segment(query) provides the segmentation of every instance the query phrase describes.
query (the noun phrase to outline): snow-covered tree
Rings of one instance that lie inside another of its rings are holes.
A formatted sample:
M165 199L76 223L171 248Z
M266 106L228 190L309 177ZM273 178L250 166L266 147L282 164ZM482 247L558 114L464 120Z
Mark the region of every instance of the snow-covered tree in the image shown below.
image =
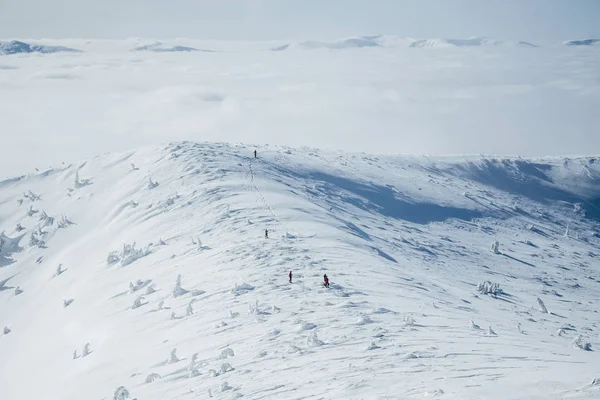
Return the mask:
M184 295L188 293L189 291L185 289L182 288L181 279L182 279L181 275L178 275L177 277L175 286L172 293L173 297L179 297Z
M582 336L581 337L580 335L576 337L573 344L575 348L578 348L582 350L588 351L592 351L592 347L590 343L589 342L585 342Z
M498 295L503 293L502 289L500 288L498 283L493 283L490 281L486 281L482 282L477 285L477 289L481 294L490 295L494 297Z
M194 314L193 305L196 299L192 299L189 303L186 310L186 316L190 316Z
M171 351L170 356L168 362L168 364L171 364L179 362L180 360L177 356L177 348L175 348Z
M151 190L158 186L159 184L158 182L154 182L151 177L149 177L148 184L148 190Z
M115 392L113 398L113 400L129 400L131 399L129 391L123 386L120 386Z
M83 358L91 353L90 343L86 343L83 349L82 356Z
M539 298L537 298L537 301L540 308L539 309L541 312L549 314L549 313L543 301Z
M499 243L498 241L494 241L491 246L491 251L495 254L500 254L499 249Z

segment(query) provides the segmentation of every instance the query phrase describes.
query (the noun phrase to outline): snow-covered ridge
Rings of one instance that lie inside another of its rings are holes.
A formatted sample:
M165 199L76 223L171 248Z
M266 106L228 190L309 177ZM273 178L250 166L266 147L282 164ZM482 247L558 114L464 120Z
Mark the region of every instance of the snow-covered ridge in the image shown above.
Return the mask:
M500 157L402 157L346 153L314 149L183 142L105 156L0 182L0 366L2 399L42 398L67 400L86 398L144 399L227 398L267 399L324 397L333 399L446 397L498 399L559 398L595 399L600 391L597 354L600 329L595 302L600 294L600 278L596 266L600 241L600 163L594 157L535 159ZM324 273L330 277L330 289L321 285Z
M206 52L213 52L210 50L202 50L192 47L177 45L170 46L165 44L161 42L156 42L151 44L139 46L134 49L134 51L147 51L160 53L165 52L195 52L199 51Z
M51 53L68 52L80 52L80 50L62 46L53 46L34 44L24 42L15 40L10 41L0 41L0 55L22 54L25 53L42 53L47 54Z
M589 46L596 45L600 44L600 39L582 39L580 40L575 40L565 41L564 44L568 46Z
M438 47L467 47L500 46L538 47L531 43L523 41L517 41L513 42L494 40L486 38L448 39L441 38L431 39L415 39L390 35L377 35L375 36L364 36L347 38L329 42L319 41L308 41L290 44L290 43L272 48L273 51L283 51L291 48L308 49L315 49L324 48L336 50L369 47L408 47L415 48Z

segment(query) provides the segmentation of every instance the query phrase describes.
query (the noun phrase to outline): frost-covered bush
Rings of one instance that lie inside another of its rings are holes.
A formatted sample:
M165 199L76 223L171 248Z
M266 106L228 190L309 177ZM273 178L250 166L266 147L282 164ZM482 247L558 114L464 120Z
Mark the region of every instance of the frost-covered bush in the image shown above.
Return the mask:
M490 295L494 297L503 293L503 292L498 283L494 283L490 281L486 281L479 283L477 286L477 291L478 291L482 294L486 295Z
M150 176L148 183L148 190L152 190L153 189L159 185L159 183L157 182L152 181L152 179Z
M193 304L195 301L195 299L192 299L189 303L186 310L186 316L190 316L194 314L193 305Z
M182 288L181 279L182 279L181 275L178 275L177 277L175 286L172 293L173 297L179 297L189 293L189 291L185 289Z
M491 245L491 251L495 254L500 254L499 249L499 243L498 241L494 241Z
M5 326L3 330L3 334L6 335L10 333L11 331L11 329L7 326Z
M44 226L49 226L53 225L54 221L54 218L50 216L43 210L40 215L39 218L40 222L44 222Z
M223 349L218 357L218 359L225 359L229 357L233 357L235 355L233 349L229 348L225 348L227 349Z
M123 386L120 386L115 392L113 398L113 400L129 400L131 399L129 391Z
M575 348L578 348L582 350L588 351L592 351L592 348L591 343L587 342L586 343L582 337L583 336L577 336L573 344Z
M92 352L90 347L90 343L86 343L83 349L82 356L83 357L87 356L88 355Z
M161 379L161 377L159 374L155 373L152 373L148 375L145 380L145 383L151 383L155 381L156 380Z
M547 309L543 301L539 298L537 298L537 301L540 308L540 311L544 313L550 314Z
M171 364L179 362L180 360L177 356L177 348L175 348L171 351L170 356L168 362L168 364Z
M61 219L57 224L58 228L60 229L64 229L71 225L75 224L67 218L67 217L63 215L61 218Z
M325 343L318 339L317 332L316 330L312 330L307 337L307 346L312 347L316 347L321 346Z
M80 179L78 172L77 170L75 177L74 186L76 188L81 188L90 185L91 183L90 179Z
M150 247L142 248L135 248L136 244L135 241L132 245L127 244L123 245L123 249L119 252L115 251L110 252L107 258L107 263L110 265L114 265L118 263L122 266L126 266L134 262L139 259L151 254Z

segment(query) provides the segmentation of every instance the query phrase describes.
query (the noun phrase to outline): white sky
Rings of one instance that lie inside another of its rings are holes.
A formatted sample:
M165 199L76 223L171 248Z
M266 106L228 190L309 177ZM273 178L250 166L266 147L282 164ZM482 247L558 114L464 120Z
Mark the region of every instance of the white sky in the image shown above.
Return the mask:
M43 38L88 37L118 38L131 37L156 37L165 38L182 37L220 39L299 39L346 36L381 33L402 35L421 38L487 36L499 39L548 40L562 40L583 37L600 36L600 1L593 0L234 0L42 0L0 0L0 38Z

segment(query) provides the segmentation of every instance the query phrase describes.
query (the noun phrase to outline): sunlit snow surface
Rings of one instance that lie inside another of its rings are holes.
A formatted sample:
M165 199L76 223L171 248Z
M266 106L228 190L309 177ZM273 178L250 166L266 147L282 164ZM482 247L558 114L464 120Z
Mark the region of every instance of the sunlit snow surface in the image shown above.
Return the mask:
M231 42L188 40L19 40L37 46L64 47L82 51L74 53L0 55L0 177L6 177L110 151L120 151L170 140L203 140L338 148L355 152L419 154L516 154L524 156L566 155L591 155L600 152L600 112L600 52L593 39L558 43L505 42L489 39L414 39L390 36L369 36L327 41L267 42Z
M595 158L564 159L386 157L301 148L244 146L183 142L102 156L0 182L0 330L0 387L2 400L40 399L53 400L106 399L353 399L597 399L600 395L600 322L597 303L600 295L599 244L600 166ZM331 288L322 288L323 273L329 275ZM288 271L294 271L293 283L288 283Z

